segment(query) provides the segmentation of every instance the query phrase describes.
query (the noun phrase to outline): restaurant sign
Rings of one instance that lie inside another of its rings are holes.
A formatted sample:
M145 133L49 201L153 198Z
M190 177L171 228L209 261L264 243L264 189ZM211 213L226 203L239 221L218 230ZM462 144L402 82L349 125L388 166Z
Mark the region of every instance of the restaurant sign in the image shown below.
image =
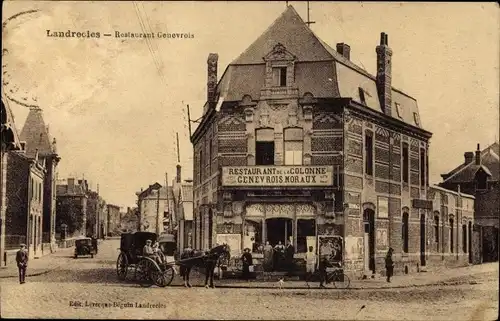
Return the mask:
M333 186L333 166L231 166L229 167L222 167L222 186L252 187L296 187Z

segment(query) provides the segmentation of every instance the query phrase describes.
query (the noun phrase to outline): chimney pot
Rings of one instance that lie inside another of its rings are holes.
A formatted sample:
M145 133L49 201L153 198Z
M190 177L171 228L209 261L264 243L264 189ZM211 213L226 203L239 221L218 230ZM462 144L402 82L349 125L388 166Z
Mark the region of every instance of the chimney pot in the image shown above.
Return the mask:
M380 38L380 45L384 45L385 43L385 34L386 33L382 32Z
M388 34L385 34L384 39L384 43L387 47L388 45Z
M345 58L349 60L350 60L350 47L348 44L342 43L337 43L337 52L343 56Z
M475 161L476 165L481 165L481 157L480 144L477 144L477 149L475 153Z

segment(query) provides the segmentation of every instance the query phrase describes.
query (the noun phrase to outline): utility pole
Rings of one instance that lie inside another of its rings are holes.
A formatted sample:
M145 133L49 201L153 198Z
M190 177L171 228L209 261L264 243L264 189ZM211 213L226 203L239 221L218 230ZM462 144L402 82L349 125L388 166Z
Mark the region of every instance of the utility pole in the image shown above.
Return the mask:
M307 20L306 24L307 24L309 28L310 26L310 25L315 23L314 21L310 21L310 8L309 1L307 1Z
M172 220L173 215L172 215L170 207L169 192L168 177L168 173L165 173L166 184L167 194L166 198L168 214L169 216L169 220L168 229L171 234L173 230L172 223L173 225Z
M179 137L178 132L176 132L176 136L177 150L177 158L179 164L180 162L180 157L179 142Z
M188 125L189 131L189 138L191 139L192 132L191 127L191 123L190 112L189 103L187 106Z

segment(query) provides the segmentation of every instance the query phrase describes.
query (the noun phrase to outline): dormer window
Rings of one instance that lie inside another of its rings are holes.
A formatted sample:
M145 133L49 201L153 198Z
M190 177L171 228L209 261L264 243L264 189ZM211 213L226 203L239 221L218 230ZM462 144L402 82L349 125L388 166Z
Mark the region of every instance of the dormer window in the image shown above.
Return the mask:
M363 88L360 87L358 88L359 92L360 102L365 105L366 105L366 101L365 92L363 89Z
M279 87L286 87L287 85L287 67L274 67L273 70L273 85Z
M418 126L420 126L418 114L415 112L413 114L415 124Z
M398 117L402 119L403 118L402 115L402 111L401 107L402 108L400 104L399 103L395 103L397 113Z

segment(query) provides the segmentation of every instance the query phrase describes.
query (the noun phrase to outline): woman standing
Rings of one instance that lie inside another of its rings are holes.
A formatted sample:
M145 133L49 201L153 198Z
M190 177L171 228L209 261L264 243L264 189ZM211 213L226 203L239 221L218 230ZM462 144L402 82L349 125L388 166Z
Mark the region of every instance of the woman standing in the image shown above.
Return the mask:
M273 260L273 248L270 244L269 241L266 241L266 243L263 249L264 261L264 270L266 271L270 271L272 270Z
M392 258L393 250L394 252L393 248L390 247L387 253L385 260L386 272L387 278L387 282L391 282L390 280L393 275L394 263Z
M250 252L250 249L246 248L242 256L243 270L243 277L245 280L249 280L250 276L250 266L254 265L253 264L253 260L252 256Z

